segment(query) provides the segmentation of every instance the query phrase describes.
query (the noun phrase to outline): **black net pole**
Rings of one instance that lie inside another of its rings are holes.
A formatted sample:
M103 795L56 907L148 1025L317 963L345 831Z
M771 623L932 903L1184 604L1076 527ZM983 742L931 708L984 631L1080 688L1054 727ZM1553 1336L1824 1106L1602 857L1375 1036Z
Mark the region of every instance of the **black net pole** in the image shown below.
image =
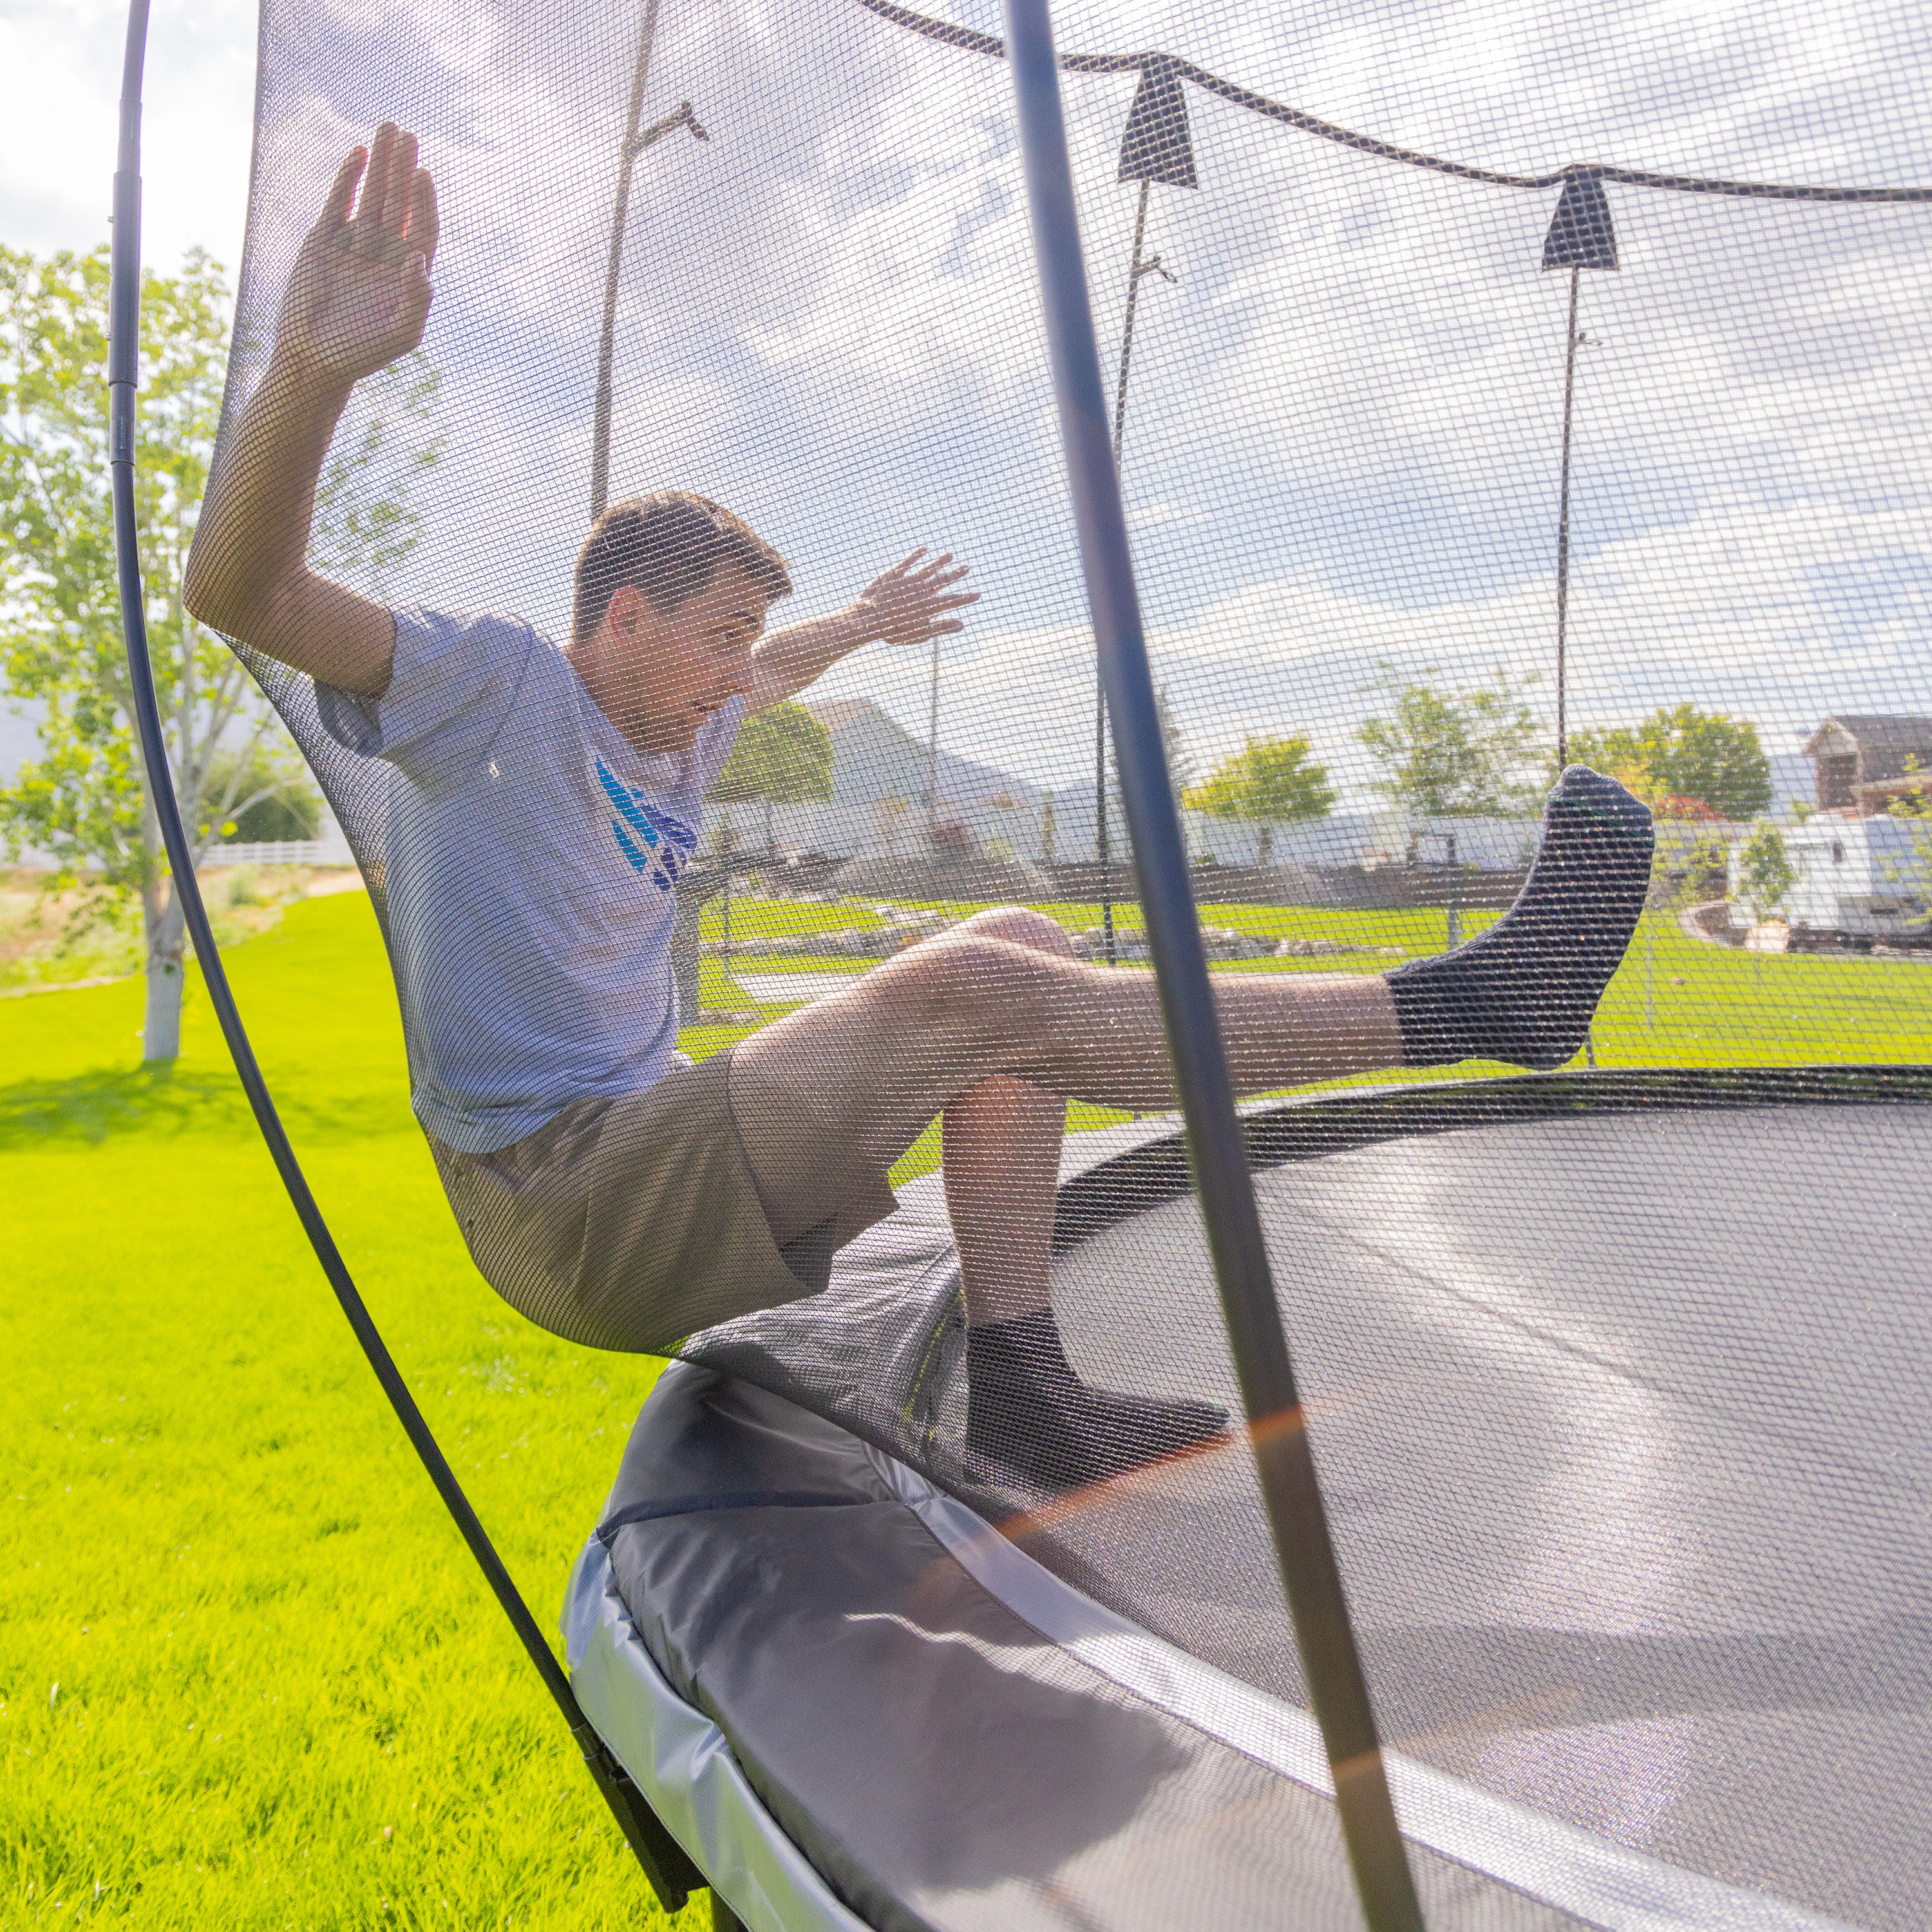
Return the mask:
M1104 962L1110 968L1118 964L1114 908L1111 881L1111 851L1106 786L1108 738L1107 702L1104 677L1096 675L1094 741L1094 802L1096 814L1096 850L1102 922Z
M1572 263L1570 270L1561 457L1560 496L1557 566L1557 626L1556 669L1557 766L1560 772L1568 763L1567 698L1567 661L1571 474L1574 378L1578 338L1577 322L1581 264Z
M577 1701L569 1682L446 1460L365 1307L312 1194L275 1109L226 978L194 868L193 853L172 786L149 656L136 511L134 466L140 347L141 98L149 0L130 0L120 111L110 275L109 374L110 460L118 596L139 736L150 793L197 961L235 1066L260 1131L304 1229L362 1349L410 1442L506 1616L577 1741L591 1774L666 1910L676 1912L705 1881L605 1748Z
M1370 1932L1418 1932L1424 1923L1390 1799L1378 1737L1274 1288L1184 855L1138 604L1078 232L1047 0L1004 0L1022 148L1058 406L1090 611L1114 734L1136 869L1196 1184L1271 1529L1314 1708L1334 1775L1340 1818Z
M1138 290L1144 273L1144 260L1145 233L1152 182L1150 177L1141 180L1124 322L1121 351L1115 392L1112 431L1112 451L1117 471L1121 462L1130 370L1137 311ZM1158 269L1159 257L1153 266Z
M1105 958L1109 968L1117 964L1114 909L1111 880L1106 796L1107 708L1104 680L1099 676L1096 658L1095 748L1095 801ZM1114 412L1112 451L1117 473L1121 458L1127 389L1151 183L1149 177L1140 183Z

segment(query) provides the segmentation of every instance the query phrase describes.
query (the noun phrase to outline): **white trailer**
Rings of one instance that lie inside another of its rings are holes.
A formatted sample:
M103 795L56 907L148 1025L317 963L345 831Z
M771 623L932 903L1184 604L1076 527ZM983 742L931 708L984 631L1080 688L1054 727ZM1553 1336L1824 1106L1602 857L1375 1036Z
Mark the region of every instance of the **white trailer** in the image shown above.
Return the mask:
M1851 818L1820 812L1798 826L1780 827L1787 856L1798 875L1778 909L1791 927L1793 947L1821 943L1868 947L1874 940L1932 944L1932 922L1919 924L1932 902L1932 821L1880 816ZM1748 909L1739 877L1740 842L1731 845L1730 894L1737 917L1747 916Z

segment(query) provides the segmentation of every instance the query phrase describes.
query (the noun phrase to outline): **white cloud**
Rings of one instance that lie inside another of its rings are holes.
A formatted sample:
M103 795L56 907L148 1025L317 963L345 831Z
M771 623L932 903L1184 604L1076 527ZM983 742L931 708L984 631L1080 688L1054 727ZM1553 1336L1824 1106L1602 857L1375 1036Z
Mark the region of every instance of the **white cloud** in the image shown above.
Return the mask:
M108 238L126 10L117 0L0 0L0 70L11 76L0 124L0 239L19 249L88 248ZM232 272L238 264L248 185L255 64L255 7L247 0L202 0L194 8L157 8L151 27L144 118L144 241L148 260L165 267L193 246L206 247Z
M986 597L946 662L942 734L956 748L1048 783L1081 771L1090 753L1090 670L1003 64L912 40L844 0L665 0L646 116L691 99L713 140L672 140L640 160L626 243L612 468L619 488L682 482L731 501L795 559L801 611L832 604L914 542L969 555ZM1554 195L1478 188L1352 154L1192 94L1202 188L1154 190L1150 242L1180 280L1144 284L1125 446L1127 490L1156 664L1203 758L1253 730L1304 726L1349 782L1366 778L1354 734L1378 661L1460 681L1549 668L1567 280L1538 266ZM1925 328L1932 299L1932 209L1738 201L1612 188L1623 268L1585 277L1576 422L1573 717L1600 722L1686 700L1754 716L1780 744L1825 708L1932 710ZM418 125L442 188L446 235L430 334L452 434L410 593L560 618L583 509L608 212L636 13L542 0L526 8L289 14L269 77L250 322L265 330L289 256L337 156L380 110ZM1166 48L1352 126L1483 165L1539 170L1578 159L1800 181L1932 183L1932 35L1922 10L1887 0L1849 7L1648 0L1586 9L1546 0L1384 0L1314 11L1070 0L1056 11L1069 46ZM44 82L0 140L0 213L14 241L88 240L87 180L104 210L120 19L112 10L0 0L0 48ZM233 261L254 48L247 14L157 15L149 116L151 254L203 239ZM1117 340L1136 191L1113 178L1132 76L1070 80L1066 94L1103 358ZM923 729L924 659L872 650L835 676ZM996 26L989 0L962 0L961 18Z

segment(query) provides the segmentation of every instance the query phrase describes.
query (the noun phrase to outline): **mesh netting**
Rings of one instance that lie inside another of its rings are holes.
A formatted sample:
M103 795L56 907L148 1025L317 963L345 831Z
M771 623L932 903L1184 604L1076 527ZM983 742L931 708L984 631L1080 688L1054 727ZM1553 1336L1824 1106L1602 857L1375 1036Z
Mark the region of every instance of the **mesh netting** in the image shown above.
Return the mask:
M1402 1094L1274 1106L1254 1118L1254 1154L1282 1306L1314 1401L1312 1426L1379 1716L1405 1754L1666 1862L1834 1918L1906 1928L1930 1858L1928 1606L1914 1555L1932 1477L1918 1365L1927 1340L1928 35L1910 10L1693 18L1564 4L1508 13L1069 6L1057 22L1089 275L1175 784L1238 1082L1245 1093L1368 1080L1418 1083ZM250 653L363 864L397 968L420 1114L473 1252L517 1306L598 1346L688 1352L790 1395L916 1465L1135 1622L1249 1683L1304 1697L1245 1450L1214 1434L1237 1404L1162 1058L1064 476L1016 146L1010 79L986 9L950 23L859 0L431 7L406 17L268 0L247 250L217 496L263 491L243 414L285 370L270 350L303 237L345 152L388 119L418 137L442 226L421 349L352 397L322 466L312 559L398 616L393 667L319 688L336 661L326 614ZM716 634L672 640L726 667L667 688L637 652L692 608L634 568L614 604L572 641L573 566L593 513L665 490L726 505L788 562L762 652L734 696L738 617L763 614L742 557L696 580ZM1521 890L1556 895L1473 980L1416 976L1489 929ZM1544 796L1580 760L1635 798L1591 792L1569 847L1543 824ZM1113 1128L1106 1160L1050 1196L1063 1100L1070 1126ZM899 622L834 616L916 545ZM947 1114L945 1216L935 1184L893 1215L889 1182L930 1168ZM970 562L958 609L932 556Z

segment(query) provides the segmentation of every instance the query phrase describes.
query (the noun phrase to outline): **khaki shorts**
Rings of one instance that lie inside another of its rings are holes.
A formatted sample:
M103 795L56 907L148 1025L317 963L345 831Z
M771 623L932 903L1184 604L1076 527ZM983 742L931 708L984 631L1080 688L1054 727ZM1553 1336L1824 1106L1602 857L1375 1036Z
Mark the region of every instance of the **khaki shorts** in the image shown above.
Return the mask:
M442 1180L477 1267L507 1301L536 1324L580 1346L663 1354L698 1329L824 1290L836 1250L892 1210L895 1201L884 1172L860 1182L818 1226L778 1248L732 1112L729 1049L693 1066L676 1066L651 1088L625 1096L576 1101L535 1133L506 1148L483 1154L462 1154L430 1138ZM842 1150L827 1144L822 1163L829 1176L845 1166ZM802 1163L813 1159L808 1145L794 1150Z

